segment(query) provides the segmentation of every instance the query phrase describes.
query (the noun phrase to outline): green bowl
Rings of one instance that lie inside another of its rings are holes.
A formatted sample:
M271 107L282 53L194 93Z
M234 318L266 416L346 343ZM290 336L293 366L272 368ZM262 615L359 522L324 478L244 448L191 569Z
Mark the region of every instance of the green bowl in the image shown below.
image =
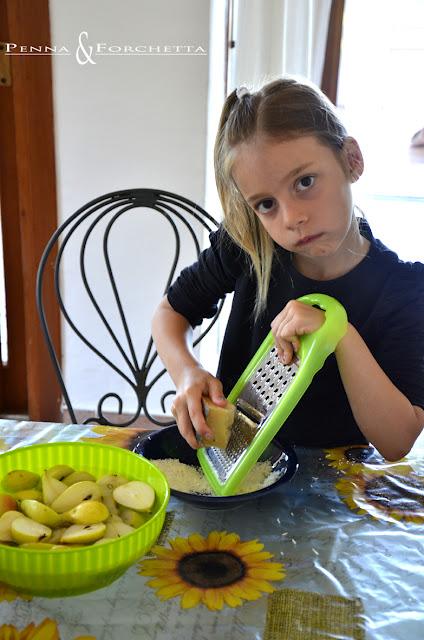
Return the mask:
M170 495L169 485L164 475L149 461L127 450L94 442L59 442L22 447L0 455L0 480L12 469L25 469L41 474L45 468L58 464L67 464L78 470L89 471L98 478L108 473L122 474L130 480L140 480L150 484L155 489L156 499L151 519L128 535L103 544L64 550L43 550L27 549L0 544L0 581L28 594L46 597L74 596L107 586L119 577L153 546L162 528Z

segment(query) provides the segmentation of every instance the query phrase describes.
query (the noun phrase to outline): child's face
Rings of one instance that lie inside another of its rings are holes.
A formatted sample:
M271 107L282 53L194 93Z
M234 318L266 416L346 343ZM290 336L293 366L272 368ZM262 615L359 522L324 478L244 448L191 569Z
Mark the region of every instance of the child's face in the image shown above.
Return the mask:
M275 242L288 251L310 258L315 258L333 255L346 246L353 217L351 182L349 171L350 155L344 154L346 165L345 170L330 148L319 143L315 136L306 136L287 141L277 142L258 136L253 140L242 144L237 148L232 175L242 195L255 212L266 230Z

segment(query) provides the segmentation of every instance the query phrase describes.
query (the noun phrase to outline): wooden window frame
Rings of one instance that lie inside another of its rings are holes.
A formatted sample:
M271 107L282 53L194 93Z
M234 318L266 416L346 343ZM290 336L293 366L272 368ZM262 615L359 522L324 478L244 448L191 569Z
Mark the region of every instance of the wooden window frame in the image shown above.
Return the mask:
M332 0L327 36L327 41L325 58L321 83L321 89L334 104L337 105L337 93L341 46L343 20L345 0Z
M2 369L0 376L0 407L1 413L21 413L36 421L57 421L61 419L61 394L41 331L35 300L35 288L37 269L44 247L57 226L57 205L51 57L47 55L10 55L11 85L0 87L0 130L6 137L0 151L0 187L3 239L5 259L5 282L10 356L8 365ZM48 0L0 0L0 41L24 45L51 46ZM53 340L60 354L60 323L58 306L52 286L46 288L45 294Z

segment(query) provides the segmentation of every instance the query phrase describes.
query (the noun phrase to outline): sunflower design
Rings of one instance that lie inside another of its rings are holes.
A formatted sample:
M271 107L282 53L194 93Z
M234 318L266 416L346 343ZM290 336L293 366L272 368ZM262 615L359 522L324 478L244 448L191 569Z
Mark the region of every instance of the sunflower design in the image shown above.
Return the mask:
M271 593L276 590L269 581L282 580L285 575L282 564L268 561L274 555L263 550L264 545L256 540L242 542L237 534L224 531L213 531L205 538L195 532L187 538L176 538L169 541L171 548L155 546L152 550L156 557L152 559L144 559L139 566L139 575L155 577L146 584L155 589L159 599L166 600L181 595L181 608L188 609L203 603L210 611L223 609L224 603L230 607L238 607L246 600L251 601L259 599L263 593Z
M28 625L24 630L18 631L14 625L4 625L0 626L0 640L60 640L57 625L52 619L45 619L40 625L36 626L32 623Z
M56 622L50 619L45 619L41 624L36 626L32 623L20 631L13 625L4 625L0 626L0 640L61 640L59 634ZM89 636L79 636L73 640L96 640L95 636Z
M97 425L91 429L94 434L100 434L101 443L117 446L123 448L129 448L132 441L140 432L140 428L113 427ZM91 442L94 436L92 437L82 437L81 440L84 441Z
M23 600L28 600L26 601L32 600L32 596L15 591L13 588L3 583L0 583L0 601L6 601L10 602L15 600L19 598Z
M377 519L382 519L390 521L410 521L419 524L424 522L424 477L412 472L407 475L395 472L389 472L383 471L364 471L360 474L346 476L337 482L336 486L344 501L352 510L356 510L360 514L368 514Z
M372 445L349 445L347 446L325 449L325 456L329 461L330 466L340 471L347 472L354 474L361 473L363 469L384 469L390 472L394 472L404 474L411 472L412 468L407 462L405 458L394 463L386 461Z

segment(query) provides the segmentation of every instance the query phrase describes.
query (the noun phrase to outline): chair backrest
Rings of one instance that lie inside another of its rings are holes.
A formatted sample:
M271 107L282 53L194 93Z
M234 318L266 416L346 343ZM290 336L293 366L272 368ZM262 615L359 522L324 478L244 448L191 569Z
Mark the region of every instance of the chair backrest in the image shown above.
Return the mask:
M163 247L164 239L173 238L174 254L169 256L171 264L161 295L165 293L183 265L179 264L181 256L181 235L188 239L194 251L194 259L198 256L201 250L199 238L204 230L214 231L219 223L202 208L193 202L176 194L155 189L131 189L113 192L94 199L73 213L53 234L42 255L37 276L36 297L41 324L51 359L62 390L64 400L72 422L77 422L73 405L65 383L62 367L58 360L50 334L43 301L43 290L46 278L54 278L55 291L63 320L62 327L68 326L89 349L129 385L135 395L137 406L128 419L121 421L118 426L132 425L142 413L153 423L159 425L171 424L175 421L152 415L148 407L148 397L152 388L165 373L164 367L153 375L152 366L157 357L150 334L143 348L144 356L140 358L133 339L133 332L116 274L119 269L116 259L111 258L119 224L147 212L165 224L166 230L161 229L157 237L147 238L149 255ZM81 281L80 285L87 302L83 310L85 314L94 315L113 346L118 358L113 358L79 327L71 308L73 300L70 291L77 279ZM89 273L92 254L101 260L104 277L113 301L113 311L95 291ZM105 403L113 397L118 404L118 413L123 414L123 403L121 395L111 390L98 399L96 414L80 422L117 426L117 421L110 422L105 415ZM118 242L119 263L125 259L126 251L134 253L130 245L133 240L128 232L129 226L124 224L125 232ZM201 331L196 340L195 345L200 342L216 321L222 307L222 300L215 315ZM74 262L76 268L68 270L64 279L63 272L68 253ZM176 391L170 389L161 395L161 407L165 415L165 399ZM141 281L139 290L130 293L142 304L143 286ZM155 287L157 274L147 271L145 275ZM50 265L57 248L53 271ZM92 248L100 244L99 251ZM121 242L128 244L128 249Z

